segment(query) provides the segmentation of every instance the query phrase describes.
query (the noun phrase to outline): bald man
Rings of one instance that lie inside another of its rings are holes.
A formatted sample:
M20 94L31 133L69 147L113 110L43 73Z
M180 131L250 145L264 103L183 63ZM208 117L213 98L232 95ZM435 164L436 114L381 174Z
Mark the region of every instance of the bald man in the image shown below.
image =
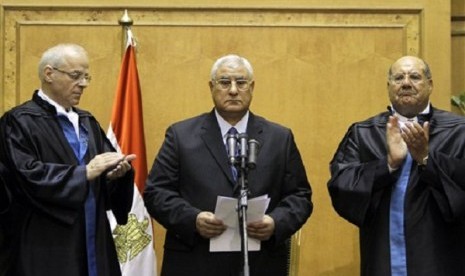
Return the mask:
M389 110L363 121L352 124L339 146L330 164L331 178L327 184L334 208L340 216L359 227L360 235L361 276L434 276L443 275L452 276L465 275L465 118L433 107L430 102L430 96L433 90L433 82L431 72L427 63L421 59L411 56L406 56L395 61L389 69L387 87L390 103Z

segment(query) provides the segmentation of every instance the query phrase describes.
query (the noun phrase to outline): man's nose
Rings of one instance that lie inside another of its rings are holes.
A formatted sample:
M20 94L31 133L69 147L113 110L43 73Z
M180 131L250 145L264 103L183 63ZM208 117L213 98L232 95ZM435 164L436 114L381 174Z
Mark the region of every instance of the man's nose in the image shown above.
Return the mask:
M87 87L88 86L90 82L89 80L85 78L81 78L78 83L79 86Z
M229 89L230 93L237 93L238 91L237 85L235 81L232 81L231 84L230 91Z

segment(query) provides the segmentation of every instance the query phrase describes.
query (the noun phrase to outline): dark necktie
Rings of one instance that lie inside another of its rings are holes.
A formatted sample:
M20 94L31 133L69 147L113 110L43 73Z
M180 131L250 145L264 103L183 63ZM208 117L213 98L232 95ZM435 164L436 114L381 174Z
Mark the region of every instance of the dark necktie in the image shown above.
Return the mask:
M406 257L406 249L404 227L404 208L405 204L404 201L411 168L412 160L410 153L407 153L406 159L401 169L401 174L398 180L393 187L390 206L390 240L391 262L391 276L407 276Z
M233 177L236 182L237 180L237 168L232 164L231 163L231 168ZM237 135L238 132L237 132L236 128L232 127L227 131L228 135ZM234 155L236 156L238 155L237 152L238 148L236 145L236 151ZM228 144L226 141L226 146L229 153L229 151Z

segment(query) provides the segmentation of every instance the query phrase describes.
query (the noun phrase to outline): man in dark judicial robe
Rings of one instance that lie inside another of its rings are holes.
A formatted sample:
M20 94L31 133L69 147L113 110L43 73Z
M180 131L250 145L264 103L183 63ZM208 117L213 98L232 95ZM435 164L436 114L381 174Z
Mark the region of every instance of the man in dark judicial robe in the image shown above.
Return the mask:
M248 252L250 275L287 276L290 238L306 221L312 212L311 190L302 161L291 131L287 128L266 120L249 112L254 84L252 67L246 59L235 55L227 55L217 60L213 66L209 85L215 108L210 112L174 124L167 130L165 140L156 158L146 184L144 200L150 214L167 229L164 247L164 255L161 275L168 276L200 275L205 276L238 276L243 268L243 256L241 252L210 252L209 247L210 239L220 236L227 226L214 215L217 196L237 197L240 189L231 167L228 163L228 155L225 144L225 137L230 127L235 127L238 133L247 133L249 138L253 138L259 141L261 146L256 162L256 168L248 172L249 199L266 194L272 199L263 219L248 223L247 228L249 239L254 238L261 242L261 250Z
M42 88L35 92L32 99L14 108L3 115L0 121L0 159L10 171L11 175L6 183L13 197L13 203L8 211L12 221L10 227L14 230L11 268L8 275L23 276L48 276L52 275L81 276L93 275L104 276L121 275L120 269L106 211L112 210L119 224L125 224L132 204L133 184L133 171L129 161L135 159L134 155L125 156L115 151L95 118L89 113L75 107L89 82L87 52L81 47L74 44L61 44L46 50L39 64L39 75Z
M0 161L0 276L6 275L7 270L11 261L11 252L10 248L12 243L10 236L12 232L10 218L9 214L9 210L11 205L11 196L6 186L6 182L8 177L6 168Z
M331 175L328 186L333 205L338 214L360 228L361 275L368 276L407 275L412 276L465 276L465 118L433 107L428 100L433 88L431 73L427 64L419 58L407 56L396 61L389 70L388 88L391 105L388 112L384 112L366 120L352 125L341 142L330 165ZM397 182L405 172L410 174L403 198L401 227L395 227L395 193L399 187ZM402 251L398 251L398 241L392 237L403 239ZM411 155L412 165L407 165L407 155ZM399 232L404 234L396 236Z

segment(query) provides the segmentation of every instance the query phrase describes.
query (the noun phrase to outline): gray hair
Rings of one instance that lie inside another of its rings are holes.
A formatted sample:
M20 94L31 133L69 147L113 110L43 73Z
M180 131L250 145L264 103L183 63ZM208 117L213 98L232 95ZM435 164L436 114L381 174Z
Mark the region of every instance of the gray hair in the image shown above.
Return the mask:
M253 80L253 69L250 63L246 58L238 56L239 55L230 54L217 59L216 61L213 65L211 71L211 80L215 80L216 74L218 69L222 66L226 66L232 68L236 68L240 66L244 66L246 69L248 73L249 80Z
M38 66L38 71L39 77L42 81L43 77L43 69L48 65L55 67L60 67L65 61L67 57L72 56L88 56L87 52L82 46L75 44L59 44L48 49L43 53Z

